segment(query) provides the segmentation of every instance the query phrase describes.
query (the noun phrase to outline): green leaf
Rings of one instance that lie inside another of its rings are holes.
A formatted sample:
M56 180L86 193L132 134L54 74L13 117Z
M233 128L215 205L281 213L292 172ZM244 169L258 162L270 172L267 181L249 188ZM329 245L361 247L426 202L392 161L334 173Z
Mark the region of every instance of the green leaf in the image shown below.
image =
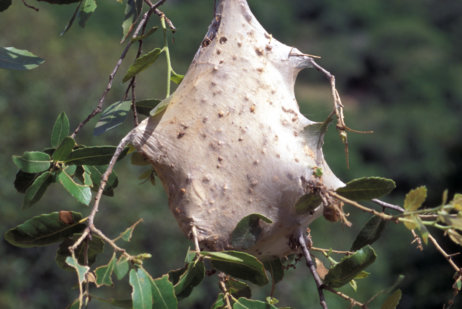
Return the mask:
M179 74L172 70L171 73L171 78L170 78L172 82L174 82L176 84L180 84L184 77L184 75Z
M219 293L216 300L212 306L211 309L221 309L225 308L226 304L223 293Z
M116 127L121 125L125 120L130 110L131 105L131 101L117 101L105 109L95 127L94 131L94 135L97 136L102 134Z
M458 193L456 193L455 195L454 193L453 199L450 203L456 210L461 211L462 211L462 194Z
M96 236L92 236L92 238L90 241L86 240L77 247L75 251L75 256L79 263L83 265L86 264L90 266L96 261L96 257L103 252L104 246L104 241L100 237ZM65 262L66 258L71 255L69 248L71 246L81 237L82 233L75 233L71 237L65 238L61 244L60 244L56 254L55 260L58 266L64 269L69 269L69 266ZM84 256L87 255L87 258ZM85 261L88 260L88 263Z
M70 124L67 115L63 112L58 115L58 116L54 124L51 135L51 143L52 147L58 147L67 136L69 135L70 131Z
M380 197L389 193L397 186L394 181L390 179L378 177L365 177L361 178L355 179L347 183L345 187L342 187L336 190L337 193L349 199L357 201L364 200L369 200Z
M381 307L381 309L393 309L397 308L398 305L402 296L402 293L400 289L396 290L384 301L384 302Z
M45 61L41 58L26 50L23 50L12 47L0 47L0 68L12 70L29 70L37 68L41 64Z
M21 156L14 155L12 158L14 163L18 168L24 172L29 173L38 173L46 170L50 168L51 162L51 157L47 153L36 151L29 151L31 152L26 152Z
M78 309L82 308L80 306L80 302L79 298L78 298L74 300L71 304L66 307L66 309Z
M139 219L139 220L126 229L126 230L119 235L118 239L120 238L124 240L125 241L129 242L131 240L133 232L137 225L143 221L143 219Z
M89 186L82 185L74 181L72 177L64 171L60 171L57 176L59 182L66 190L72 196L76 199L81 203L88 206L90 204L92 195L91 190Z
M111 286L113 285L112 277L112 274L114 270L117 258L116 257L116 253L114 253L111 259L107 265L102 266L98 267L95 270L96 282L97 287L104 286L102 285Z
M24 208L27 208L31 206L35 203L40 200L40 199L43 195L48 187L52 182L52 175L50 172L46 171L37 177L34 181L31 186L29 186L25 193L25 195L23 205Z
M35 180L40 174L34 173L26 173L20 170L19 170L16 175L15 181L14 182L14 186L16 190L20 193L25 193L28 188L32 185Z
M280 258L279 257L275 257L272 259L264 262L264 266L267 271L271 274L272 280L273 285L274 285L282 280L284 275L284 266L283 266Z
M146 273L141 267L137 269L131 269L129 276L129 281L131 288L132 286L132 291L131 296L133 304L133 309L148 309L152 308L153 299L152 295L151 282L148 275Z
M277 307L271 304L257 300L254 300L241 297L233 304L233 309L277 309Z
M68 265L75 269L78 275L78 279L80 284L81 284L85 281L86 277L86 275L88 272L90 268L91 267L80 265L77 260L77 259L71 256L68 256L65 261Z
M227 289L227 291L236 298L243 297L250 298L251 296L251 290L249 286L245 282L231 278L224 283Z
M94 0L82 0L80 10L78 14L79 20L79 24L81 27L85 27L86 22L94 11L96 10L97 6L96 1Z
M60 211L36 216L28 220L14 228L7 231L4 236L5 240L11 244L18 247L33 247L49 245L62 240L75 233L81 232L86 228L86 224L79 222L82 218L80 213L68 211Z
M104 165L109 163L116 149L116 146L90 146L73 150L69 157L65 161L66 164L85 165ZM121 154L118 160L122 159L126 154L129 148L126 148Z
M81 165L82 173L82 180L85 186L86 185L92 187L93 187L93 182L91 176L91 170L88 166L84 165L82 167Z
M453 229L448 229L450 230L447 230L448 235L451 240L455 243L460 246L462 246L462 235L460 233Z
M102 177L102 176L107 168L107 166L106 165L102 166L86 166L86 165L83 167L88 169L90 173L90 175L93 185L92 189L96 191L99 188ZM113 196L114 194L113 190L117 187L118 183L118 179L114 171L109 175L104 191L102 193L108 196Z
M156 107L162 100L156 99L147 99L145 100L141 100L136 102L136 109L138 113L146 116L150 116L150 111Z
M125 7L125 13L124 20L122 24L123 36L121 42L122 43L127 37L133 29L136 21L140 15L142 10L143 0L128 0Z
M353 254L345 257L338 263L334 267L330 269L326 276L324 280L324 284L330 287L334 288L338 288L346 284L355 278L358 274L375 261L376 257L375 251L368 245L367 245Z
M79 4L76 7L72 15L67 24L63 30L60 34L60 36L63 36L71 27L72 26L75 19L78 15L80 11L81 3L82 5L82 0L78 0ZM50 0L46 0L44 1L48 1ZM55 0L51 0L53 1Z
M361 249L363 246L372 244L378 239L379 239L386 225L386 221L377 216L372 216L367 222L361 230L357 236L351 248L351 251L355 251Z
M272 221L264 216L260 214L250 214L239 221L239 222L231 234L231 243L234 248L247 249L253 246L257 241L261 233L263 228L261 225L260 220L261 220L267 223L272 223Z
M57 149L53 152L52 157L53 161L63 161L67 159L75 145L75 142L73 138L69 137L65 137L60 144Z
M404 209L408 211L414 211L419 209L422 205L426 198L427 194L427 190L425 186L421 186L417 188L412 190L408 193L406 195L404 203Z
M428 237L429 233L428 230L419 217L416 217L417 226L419 233L421 237L424 242L425 245L429 244L428 243Z
M210 252L204 251L200 253L205 257L211 260L212 266L217 269L234 277L247 280L258 285L264 285L268 283L268 279L265 272L263 264L258 259L247 253L236 251L232 251Z
M114 272L118 280L119 280L123 279L128 272L129 268L128 258L126 256L122 255L118 260L115 265L114 270Z
M170 102L172 97L170 95L169 97L163 100L152 109L149 114L151 117L155 117L162 114L166 109Z
M205 273L205 268L204 264L200 259L196 259L196 260L188 264L184 269L184 270L178 278L175 278L174 287L176 297L179 299L185 298L189 296L195 286L196 286L203 280ZM169 271L169 279L171 275Z
M10 0L0 0L0 12L4 11L11 5L12 1Z
M315 209L320 205L322 201L320 195L315 193L309 193L299 198L295 205L296 214L314 214Z
M126 82L129 80L137 74L144 70L156 61L158 57L163 51L163 49L157 48L156 48L136 59L134 64L129 67L128 71L124 77L122 82Z
M172 284L168 279L168 275L165 275L160 278L153 280L150 276L153 299L153 309L174 309L178 308L178 302L175 296L174 288Z

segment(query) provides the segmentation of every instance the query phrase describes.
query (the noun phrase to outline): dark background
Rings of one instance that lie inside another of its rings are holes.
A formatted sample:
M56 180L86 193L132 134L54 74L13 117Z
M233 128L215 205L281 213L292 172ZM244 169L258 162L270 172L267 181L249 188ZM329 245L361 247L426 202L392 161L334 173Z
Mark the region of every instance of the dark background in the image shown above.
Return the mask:
M373 135L350 134L350 170L346 167L343 146L333 127L329 130L324 149L327 160L334 171L345 181L362 176L381 176L394 179L398 186L388 201L401 203L409 189L425 184L430 192L426 206L439 205L444 190L449 189L449 196L462 191L462 52L462 2L446 0L401 1L359 0L352 1L318 0L264 1L248 0L257 18L274 37L307 53L323 56L318 62L336 75L337 85L344 102L347 123L354 129L376 131ZM0 13L0 45L30 50L47 61L36 70L25 72L0 70L0 165L0 233L4 232L34 215L64 209L87 212L55 184L42 200L31 209L21 210L22 196L12 187L16 170L10 155L47 147L54 120L61 111L67 112L73 129L96 105L123 47L120 43L124 5L113 1L98 1L99 6L83 30L76 24L64 37L59 36L76 5L53 6L40 2L29 2L40 8L39 13L25 7L16 0L7 11ZM104 199L95 223L113 238L139 218L145 219L127 246L130 252L149 252L154 256L144 264L155 277L182 266L185 253L189 245L167 208L165 195L159 183L154 187L147 183L142 184L138 177L144 170L124 160L115 167L121 181L115 197ZM412 242L412 235L402 226L389 224L385 234L374 246L379 256L375 264L368 269L371 273L369 278L358 281L358 293L347 287L342 290L360 300L365 300L379 290L392 284L399 274L407 276L401 285L404 294L399 308L439 308L451 297L452 269L430 244L421 253ZM18 249L2 241L0 248L0 308L63 308L77 296L74 274L60 269L53 261L57 247ZM204 35L213 13L213 2L204 0L182 1L168 1L162 8L178 29L170 45L175 71L184 73ZM302 111L309 119L323 121L332 109L329 83L315 70L306 70L300 74L295 91ZM318 299L314 284L307 269L300 263L277 287L275 294L281 304L301 308L317 308ZM353 227L349 228L320 219L311 226L315 246L339 249L348 249L367 216L347 207ZM137 98L164 97L164 59L139 75L137 89ZM206 308L213 302L218 289L214 278L207 278L204 284L179 305L183 308ZM78 139L82 144L115 144L132 127L129 119L123 126L100 137L91 135L96 119L85 127ZM121 79L134 56L133 50L123 65L106 100L107 104L120 100L124 90ZM116 293L110 295L110 289L98 289L96 295L129 298L128 284L116 282ZM349 304L328 294L329 308L346 308ZM443 239L441 233L434 233L450 253L461 249ZM160 31L145 46L145 51L162 43ZM269 287L255 290L255 298L269 295ZM103 303L93 302L89 308L107 308ZM380 300L370 307L380 308ZM105 256L113 253L106 248ZM105 263L102 256L97 262Z

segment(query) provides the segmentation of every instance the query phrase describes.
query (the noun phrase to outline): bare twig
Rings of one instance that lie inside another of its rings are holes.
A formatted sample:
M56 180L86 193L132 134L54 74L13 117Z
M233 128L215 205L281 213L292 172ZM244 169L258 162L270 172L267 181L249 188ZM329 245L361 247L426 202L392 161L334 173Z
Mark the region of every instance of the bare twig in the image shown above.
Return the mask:
M192 225L191 228L191 232L193 240L195 246L195 250L199 255L200 253L200 248L198 239L197 230L195 225Z
M367 308L366 305L345 294L341 292L329 287L327 287L323 288L331 292L348 301L349 301L352 306L358 306L363 308Z
M434 237L430 234L428 234L428 239L432 242L435 247L443 256L449 263L452 267L458 274L460 276L462 276L462 268L459 267L453 260L451 255L447 253L446 252L439 244Z
M416 243L417 249L420 249L418 250L423 251L424 248L423 247L422 241L421 237L420 237L416 234L415 230L411 230L411 234L412 234L414 238L412 242L411 241L411 245L412 243Z
M104 102L106 98L107 93L111 90L113 81L116 74L131 45L133 41L129 41L127 45L123 51L113 70L109 76L109 81L97 105L93 111L88 115L86 119L81 122L76 128L72 134L71 137L75 137L83 126L87 123L94 117L102 111L102 107Z
M113 70L109 76L109 80L107 85L95 109L88 115L86 119L81 122L76 128L70 137L75 137L83 126L87 123L94 117L102 111L102 107L104 102L106 98L107 93L111 90L113 81L116 74L119 69L121 64L134 41L130 40L127 44L117 62ZM147 22L152 14L158 10L157 7L162 4L165 0L163 1L159 1L158 4L152 6L149 10L145 12L136 29L133 35L133 38L136 38L144 27L146 27Z
M118 251L124 254L126 253L126 250L117 246L114 241L108 238L102 231L98 229L93 225L91 227L91 232L97 235L110 245L112 246L114 250Z
M379 217L385 220L394 220L396 219L392 216L386 214L364 206L354 201L344 197L332 191L327 192L332 196L342 201L362 210L363 211L370 213Z
M164 17L167 24L173 33L174 32L176 31L176 27L175 27L170 19L166 17L166 16L162 11L157 8L162 5L166 0L159 0L157 3L153 4L152 3L150 0L145 0L145 2L149 5L151 9L154 9L155 14L161 17Z
M396 205L385 202L378 199L372 199L372 203L373 202L385 208L393 209L394 210L398 211L402 213L405 211L401 206Z
M335 83L335 76L314 61L314 59L309 55L310 62L314 67L316 69L321 72L329 79L331 86L332 96L334 100L334 110L337 117L337 123L336 127L342 139L343 144L344 142L346 161L347 167L349 167L349 155L348 144L347 131L356 133L367 134L373 133L373 131L360 131L352 129L347 126L345 122L344 116L343 105Z
M334 253L339 254L350 255L354 253L355 252L350 251L346 251L338 250L329 249L314 247L309 248L314 251L316 251L328 254L329 253Z
M94 217L98 211L99 203L108 180L109 176L112 172L112 170L119 157L125 148L130 142L132 138L133 133L131 132L125 136L120 142L117 147L112 158L111 159L109 164L106 170L101 179L99 188L95 197L94 204L91 212L88 218L88 227L92 227L94 223Z
M313 277L316 284L320 300L321 307L324 309L328 309L327 304L324 295L323 290L325 287L323 283L316 270L315 265L310 254L306 243L305 236L303 232L300 232L298 236L298 241L302 249L304 257L305 257L307 266L309 269Z
M27 1L23 0L22 1L24 5L25 6L36 11L37 13L39 10L38 8L31 5L25 2Z
M69 252L70 250L71 254L75 254L74 253L76 249L84 240L85 239L89 236L90 232L90 228L88 226L83 232L82 234L73 245L69 247Z
M223 297L225 301L226 305L226 309L232 309L231 303L229 298L231 296L227 288L226 287L225 281L226 279L226 275L223 273L221 273L217 276L219 276L219 284L224 296Z

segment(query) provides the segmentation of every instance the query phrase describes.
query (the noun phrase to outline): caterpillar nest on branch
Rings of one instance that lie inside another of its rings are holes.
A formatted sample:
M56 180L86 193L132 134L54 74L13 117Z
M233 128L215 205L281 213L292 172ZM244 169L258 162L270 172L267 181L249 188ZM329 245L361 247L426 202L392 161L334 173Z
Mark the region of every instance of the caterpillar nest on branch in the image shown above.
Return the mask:
M164 102L165 110L159 110L139 124L132 132L131 142L152 164L168 194L169 206L184 233L190 237L195 237L201 247L210 250L234 249L247 251L261 258L272 256L285 256L295 250L289 241L322 213L322 203L305 213L300 214L295 208L297 201L308 192L307 184L315 182L328 189L336 189L344 184L331 172L321 152L322 138L321 125L308 119L301 114L294 93L294 84L299 71L313 66L313 59L295 48L282 44L265 31L251 12L245 0L218 0L214 19L182 82L173 94ZM242 219L253 214L253 242L239 242L232 238L233 232ZM322 170L322 177L313 173L314 169Z

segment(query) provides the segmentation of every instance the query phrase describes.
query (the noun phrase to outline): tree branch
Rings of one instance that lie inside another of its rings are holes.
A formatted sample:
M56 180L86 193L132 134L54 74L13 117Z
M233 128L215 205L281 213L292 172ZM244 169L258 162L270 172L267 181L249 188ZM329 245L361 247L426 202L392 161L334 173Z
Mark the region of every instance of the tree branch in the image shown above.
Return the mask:
M385 220L394 220L396 219L392 216L386 214L364 206L360 204L355 201L351 200L340 195L335 192L331 191L327 193L334 197L341 201L342 201L362 210L362 211L370 213L379 217Z
M433 236L432 236L429 232L428 237L435 247L443 256L449 263L456 272L458 273L459 277L462 276L462 270L453 260L451 256L452 255L447 254L445 250L441 247Z
M87 123L94 117L102 111L102 107L104 102L106 98L107 93L111 90L113 81L115 76L119 69L121 64L134 41L130 40L127 44L117 62L113 70L109 76L109 80L107 85L96 107L87 117L87 118L80 123L79 124L74 131L71 136L73 138L77 135L81 128ZM135 39L146 25L150 17L155 11L158 16L157 11L159 11L157 7L165 2L165 0L163 0L151 6L149 10L145 12L136 29L132 37ZM161 12L162 16L164 14Z
M323 290L325 287L323 283L316 270L315 265L309 252L303 232L300 232L298 236L298 241L302 249L303 254L305 258L307 266L309 269L313 277L316 284L320 300L321 307L324 309L328 308L324 295Z

